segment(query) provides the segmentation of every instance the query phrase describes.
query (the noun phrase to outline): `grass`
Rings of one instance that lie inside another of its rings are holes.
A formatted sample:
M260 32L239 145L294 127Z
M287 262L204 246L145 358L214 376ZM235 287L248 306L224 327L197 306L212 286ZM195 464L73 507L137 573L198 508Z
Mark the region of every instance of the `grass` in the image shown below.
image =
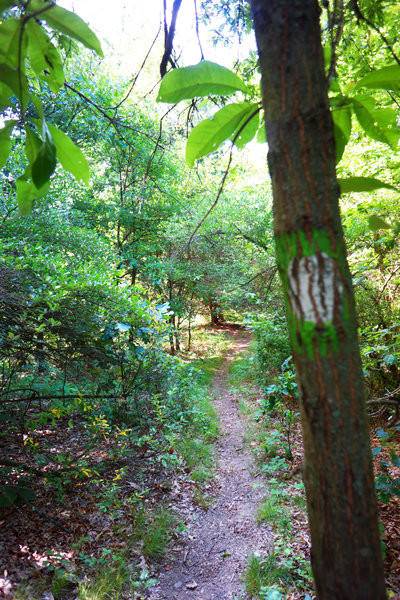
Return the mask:
M295 521L292 507L297 506L305 511L306 501L302 493L294 494L294 488L299 490L299 484L281 480L281 472L287 468L285 440L283 433L275 428L274 422L266 417L260 410L258 404L252 400L257 391L249 377L243 384L239 379L250 370L251 360L244 355L238 364L231 367L231 384L244 399L238 403L241 413L249 417L247 421L246 441L254 452L257 463L268 478L268 494L259 505L256 518L258 523L267 523L274 528L274 551L268 556L250 555L244 577L247 594L264 600L275 592L277 598L289 598L294 589L303 596L313 590L311 567L309 560L298 554L297 546L294 542L298 528Z
M105 563L97 564L95 568L90 568L85 565L74 573L59 569L54 571L50 586L48 578L41 583L36 582L34 586L21 584L12 597L15 600L41 600L46 597L50 597L56 600L69 600L73 598L77 600L120 600L123 591L134 594L142 591L155 581L148 578L148 573L144 571L140 573L138 568L133 568L128 562L128 558L121 555L112 555Z
M271 496L267 496L262 502L259 506L257 512L257 522L259 523L263 522L272 524L276 524L276 523L281 515L281 507L279 503L275 497Z
M212 463L212 446L208 443L200 439L186 438L177 443L177 448L189 469L193 470L199 466L199 464L206 467L211 467Z
M293 584L293 578L288 568L280 565L278 561L278 556L274 552L265 557L261 557L253 554L249 558L244 580L247 593L251 596L259 595L263 588L267 588L276 585L289 585Z
M173 513L164 507L159 508L156 512L152 513L148 512L142 506L134 509L133 515L135 523L135 527L133 535L133 540L140 540L142 545L141 550L143 556L151 558L158 558L165 554L167 548L171 540L172 533L177 523L177 518Z
M80 584L77 600L118 600L125 585L129 580L129 574L125 560L120 563L112 566L109 565L101 567L94 577L87 582Z
M204 483L208 481L213 478L213 474L212 470L200 465L192 471L191 476L192 480L196 482L197 483Z
M199 505L200 506L205 510L207 510L213 503L213 499L200 488L196 487L193 494L193 499L194 503Z

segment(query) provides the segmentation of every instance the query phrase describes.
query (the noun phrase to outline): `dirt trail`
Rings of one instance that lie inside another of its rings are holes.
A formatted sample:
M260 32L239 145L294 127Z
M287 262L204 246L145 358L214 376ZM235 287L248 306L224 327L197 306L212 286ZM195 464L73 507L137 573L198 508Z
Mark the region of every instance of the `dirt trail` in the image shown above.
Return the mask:
M243 332L235 332L235 342L221 368L214 379L212 391L219 416L221 436L216 445L218 468L213 487L216 492L213 503L208 510L192 505L180 506L176 504L178 510L182 507L188 517L187 521L188 529L183 535L183 542L170 565L157 575L159 583L150 589L148 597L152 600L244 600L248 598L241 578L244 572L247 558L251 552L266 554L272 537L266 528L258 526L255 519L257 507L266 493L266 485L259 476L255 475L251 454L244 444L245 425L238 411L237 400L227 387L228 369L236 354L244 350L248 343L248 339Z

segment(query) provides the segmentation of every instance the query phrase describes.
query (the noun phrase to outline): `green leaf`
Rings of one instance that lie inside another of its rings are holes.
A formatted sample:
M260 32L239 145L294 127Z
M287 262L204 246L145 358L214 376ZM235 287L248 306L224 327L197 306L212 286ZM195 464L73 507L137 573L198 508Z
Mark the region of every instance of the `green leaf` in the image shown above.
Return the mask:
M397 365L399 361L398 362L398 358L395 355L391 354L386 354L383 358L383 363L388 366ZM388 224L384 222L387 227Z
M244 146L252 140L256 134L259 126L259 106L256 104L251 104L252 111L247 115L243 118L237 129L240 133L236 138L236 132L231 139L235 139L235 143L239 150L244 149ZM241 131L240 130L243 127Z
M0 0L0 12L2 12L8 9L17 4L14 0Z
M95 51L101 58L103 55L101 45L97 37L85 22L76 14L56 5L54 5L40 15L40 19L45 21L51 28L68 36L80 42L86 47ZM33 13L43 8L49 3L44 0L31 0L29 7Z
M31 213L34 201L45 195L49 188L51 182L47 182L41 189L37 189L34 184L26 179L26 173L16 180L17 196L18 212L19 216L25 216Z
M30 501L34 501L36 497L36 495L34 491L30 488L22 486L18 486L17 491L19 496L25 500Z
M11 149L11 141L10 137L15 124L18 122L14 120L6 121L4 127L0 131L0 170L4 166L6 162Z
M42 102L39 97L32 95L31 94L31 99L37 111L40 118L40 121L41 123L44 118L44 110Z
M396 122L397 116L395 111L391 108L375 109L375 101L372 97L364 96L357 96L352 99L354 111L358 121L365 132L371 138L386 144L393 148L396 147L400 136L400 132L398 131Z
M369 226L372 231L377 231L383 229L390 229L391 227L389 224L380 217L376 215L369 215L368 220Z
M0 488L0 507L5 508L13 505L17 499L18 495L13 486L9 485L2 485Z
M391 185L372 177L350 177L348 178L338 178L338 182L341 190L341 194L353 192L367 192L382 188L390 189L398 191L395 187Z
M359 80L354 87L354 89L362 87L377 89L383 89L396 91L400 91L400 65L395 64L369 73Z
M78 180L88 184L90 175L88 162L82 151L74 143L67 135L55 127L50 125L48 125L53 140L56 147L57 157L63 168L69 172Z
M25 153L28 160L30 164L33 164L40 150L42 143L42 141L36 133L31 129L29 125L26 125L25 128L26 135L25 142Z
M41 26L40 26L32 19L26 23L26 29L28 36L28 50L32 67L37 76L42 80L48 83L50 89L54 92L58 92L64 84L64 75L62 62L59 53L50 40Z
M282 595L278 590L274 589L270 589L265 596L265 600L283 600L283 596Z
M254 105L247 103L231 104L224 107L217 112L212 119L205 119L198 124L191 132L187 141L186 148L186 160L189 166L193 167L194 161L218 149L221 143L229 138L238 129L239 125L243 122L243 118L250 116L253 109Z
M346 100L342 97L336 97L331 99L331 108L334 127L334 132L336 152L336 164L340 161L344 152L345 147L349 140L351 132L351 111L349 106L345 104Z
M42 132L43 139L41 147L32 166L32 179L35 187L39 189L47 182L54 171L56 166L56 148L46 122L43 119Z
M18 74L18 70L12 68L4 63L0 63L0 80L10 91L8 96L14 95L20 98L20 93L22 89L22 100L25 106L27 102L28 98L28 90L25 77L23 75L21 82L21 88Z
M191 99L197 97L208 96L212 94L219 95L228 95L239 91L246 92L247 89L243 81L234 73L230 70L218 64L208 61L203 61L195 65L173 70L166 74L161 83L157 100L159 102L177 103L184 99Z
M17 68L19 60L19 47L21 27L21 20L17 18L9 18L0 24L0 54L3 55L3 61L13 68ZM21 56L22 64L26 54L26 37L22 36Z
M265 125L265 121L263 119L258 130L256 139L258 143L265 143L267 142Z

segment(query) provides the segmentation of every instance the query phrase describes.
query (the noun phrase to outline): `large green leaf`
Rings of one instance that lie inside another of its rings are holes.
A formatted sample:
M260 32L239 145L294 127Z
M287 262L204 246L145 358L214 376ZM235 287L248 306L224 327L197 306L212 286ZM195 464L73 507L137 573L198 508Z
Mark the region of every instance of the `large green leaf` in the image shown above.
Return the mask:
M31 129L29 125L26 125L25 128L26 137L25 138L25 145L24 147L26 156L29 162L29 164L33 164L39 152L42 145L42 141L36 133Z
M38 77L47 83L52 91L58 92L64 83L64 75L62 62L58 51L54 46L45 32L43 28L38 25L34 20L30 19L26 25L26 29L28 36L28 50L32 67Z
M0 507L5 508L13 505L17 499L18 495L16 491L14 486L8 485L2 485L0 488Z
M258 143L266 143L267 141L266 135L265 122L263 118L262 120L257 133L257 137L256 138Z
M397 188L378 179L371 177L351 177L347 178L338 178L338 182L341 190L341 194L353 192L367 192L375 190L381 188L391 189L397 191Z
M369 215L368 220L369 226L371 230L376 231L384 229L391 229L391 226L385 220L380 217L376 215Z
M238 91L246 92L247 89L243 81L234 73L225 67L209 61L203 61L196 65L173 70L166 74L161 83L157 100L159 102L176 103L184 99L191 99L197 97L207 96L212 94L219 95L228 95Z
M257 132L259 125L259 106L256 104L251 104L252 109L248 115L244 116L232 138L239 149L243 149L245 145L253 139Z
M32 179L35 187L39 189L47 182L54 171L56 166L56 148L48 127L45 121L43 121L42 128L42 144L32 165Z
M31 170L29 167L25 173L16 180L17 195L18 213L21 216L25 216L31 213L34 202L46 194L50 186L50 182L48 180L39 190L34 184L34 183L28 180Z
M3 56L2 61L6 63L13 68L17 68L19 59L19 48L21 28L21 20L17 18L9 18L0 24L0 54ZM26 51L26 40L24 35L21 41L22 42L21 49L21 58L22 64L24 59Z
M6 121L4 127L0 131L0 170L4 166L6 162L11 149L11 140L10 138L13 128L17 121L13 120L9 121Z
M32 210L33 203L37 198L37 191L33 183L29 182L24 179L20 177L16 181L17 194L18 214L21 216L25 216L29 214Z
M93 50L101 57L103 56L101 45L97 37L85 22L76 14L56 5L55 5L42 13L39 18L45 20L51 28L81 42L86 47ZM29 7L33 12L40 10L50 4L44 0L31 0Z
M372 97L366 96L357 96L352 99L354 111L358 121L368 136L376 140L388 144L392 149L397 146L400 134L397 128L396 121L397 116L395 111L390 108L377 109L375 106L375 101Z
M0 12L2 12L8 9L17 4L18 3L13 0L0 0Z
M400 65L394 64L395 65L388 66L378 70L372 71L359 80L353 88L356 89L363 87L378 89L385 89L399 91L400 89Z
M12 68L4 63L0 63L0 81L4 84L1 91L4 97L14 95L20 98L20 92L22 92L22 100L25 107L28 99L28 91L26 82L25 77L22 77L20 82L17 70Z
M90 174L87 160L83 153L66 134L61 131L54 126L48 125L52 138L56 147L57 154L57 158L65 170L69 172L78 180L88 183Z
M254 105L247 103L242 103L238 104L230 104L224 107L217 112L212 119L205 119L198 124L192 131L189 136L186 146L186 161L191 168L194 164L195 160L214 151L237 130L240 124L246 116L249 116L254 109Z
M342 157L345 147L349 140L351 132L351 111L349 106L346 102L346 99L342 97L335 97L331 99L331 108L334 127L334 132L336 152L336 163L338 163Z

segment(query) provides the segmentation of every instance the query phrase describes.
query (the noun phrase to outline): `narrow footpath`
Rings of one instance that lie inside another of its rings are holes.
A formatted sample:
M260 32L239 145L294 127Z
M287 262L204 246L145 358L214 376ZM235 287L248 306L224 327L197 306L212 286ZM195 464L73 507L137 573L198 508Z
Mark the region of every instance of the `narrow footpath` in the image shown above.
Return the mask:
M244 443L245 427L244 418L240 416L235 395L229 391L227 382L229 366L237 354L245 349L248 343L245 332L234 332L235 342L213 381L212 391L219 416L221 436L216 445L218 464L216 475L212 486L214 491L211 506L207 510L195 505L181 507L187 516L188 528L169 565L157 575L158 583L148 590L148 598L154 600L248 600L242 578L246 568L246 560L251 553L267 554L271 542L271 534L265 526L258 526L256 520L257 508L267 491L265 483L260 476L254 474L255 468L251 453ZM181 510L177 502L176 509Z

